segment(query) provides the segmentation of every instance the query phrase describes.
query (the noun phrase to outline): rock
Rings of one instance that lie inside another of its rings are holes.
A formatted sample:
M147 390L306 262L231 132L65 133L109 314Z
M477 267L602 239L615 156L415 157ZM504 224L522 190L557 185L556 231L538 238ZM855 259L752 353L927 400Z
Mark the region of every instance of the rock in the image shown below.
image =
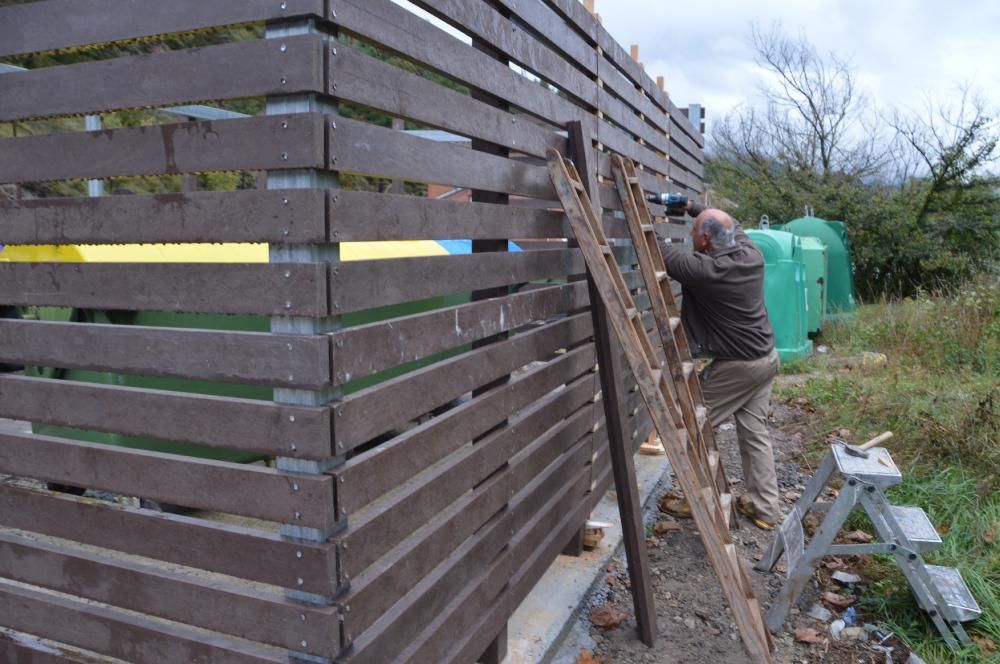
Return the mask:
M850 627L845 627L841 632L841 638L846 640L855 639L864 639L866 636L862 628L855 626Z
M795 491L786 491L784 495L785 500L789 502L794 502L798 501L801 497L802 493Z
M803 643L820 643L824 640L822 634L816 629L809 627L801 627L794 630L794 637L796 641Z
M688 629L695 629L697 623L695 619L690 617L684 619L683 622Z
M856 597L842 595L834 592L823 592L822 597L823 601L836 608L843 609L851 606L856 601ZM849 620L847 624L852 624L854 620Z
M861 577L855 574L848 573L841 571L836 571L831 575L834 580L844 584L855 584L861 582Z
M833 616L832 612L819 604L814 604L810 609L808 615L813 618L822 622L828 622Z
M839 619L832 622L829 628L831 635L834 640L841 640L843 631L845 627L845 622Z
M727 431L734 430L735 428L735 424L731 423L724 423L719 426L719 430L722 431Z

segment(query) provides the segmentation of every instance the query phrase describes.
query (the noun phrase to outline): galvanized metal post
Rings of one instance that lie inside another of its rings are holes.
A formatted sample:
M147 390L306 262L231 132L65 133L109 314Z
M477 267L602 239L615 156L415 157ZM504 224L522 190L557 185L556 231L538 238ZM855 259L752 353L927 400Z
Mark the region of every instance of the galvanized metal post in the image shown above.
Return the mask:
M337 174L313 169L290 169L267 172L267 190L297 188L339 188L339 180ZM319 262L335 264L340 262L339 244L332 243L307 245L270 245L269 260L275 263L308 263ZM267 115L314 112L335 114L337 107L336 101L313 94L268 97L266 107ZM266 29L266 38L279 42L273 57L281 57L284 52L279 40L295 35L313 33L322 35L327 39L331 58L336 55L336 33L312 19L270 23ZM315 335L328 333L340 327L339 317L313 318L293 316L272 316L271 331L275 333L298 335ZM301 405L325 405L341 396L340 390L330 387L320 390L274 389L274 402ZM332 456L321 461L279 457L276 461L278 469L296 473L319 475L343 462L343 456ZM346 518L338 519L338 527L328 531L300 526L295 521L296 515L290 515L289 521L280 525L281 535L289 539L323 542L346 524ZM296 589L286 589L286 597L309 604L332 605L338 592L330 596L321 596L302 592ZM291 651L288 656L294 661L325 662L329 660ZM330 130L335 130L335 122L331 121ZM307 649L308 643L302 642L302 647Z
M104 195L104 181L93 179L88 181L88 197L100 197ZM102 119L100 115L87 115L85 118L85 129L88 131L97 131L103 129Z

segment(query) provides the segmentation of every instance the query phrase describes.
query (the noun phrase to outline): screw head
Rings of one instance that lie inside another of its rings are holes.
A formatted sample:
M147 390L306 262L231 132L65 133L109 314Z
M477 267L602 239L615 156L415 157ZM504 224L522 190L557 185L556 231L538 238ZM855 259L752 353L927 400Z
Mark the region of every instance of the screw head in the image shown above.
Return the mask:
M282 43L279 48L280 52L286 52L287 50L287 45L283 43Z
M283 1L282 1L279 6L281 10L286 10L287 8L287 2Z
M289 422L295 422L296 420L295 416L294 415L290 415L288 418Z
M300 586L304 585L304 581L302 578L298 578L296 579L296 583L299 587Z
M287 152L283 152L281 155L281 159L284 161L287 161L288 159L288 154Z
M287 83L287 78L285 77L281 77L280 80L281 85L286 85ZM283 127L287 129L287 123L283 123Z
M287 121L283 121L281 122L281 126L283 129L287 129L288 127L288 123ZM283 78L282 77L282 81L283 85L285 83L285 79Z
M303 555L301 551L296 551L296 557L299 559L301 559Z
M299 520L301 520L301 513L299 512L294 512L294 519Z
M287 205L289 204L289 200L287 197L283 197L282 200L283 205Z

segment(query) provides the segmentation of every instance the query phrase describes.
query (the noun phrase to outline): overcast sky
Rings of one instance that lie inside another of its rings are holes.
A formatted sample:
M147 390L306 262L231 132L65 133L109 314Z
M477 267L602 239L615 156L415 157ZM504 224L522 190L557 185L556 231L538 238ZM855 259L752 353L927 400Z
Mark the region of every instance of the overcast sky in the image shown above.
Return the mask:
M671 98L679 107L698 102L706 106L708 131L714 121L739 104L753 100L760 77L751 46L750 25L755 22L767 29L773 20L780 20L786 34L806 36L819 50L832 50L853 63L859 81L880 108L893 105L923 109L928 92L937 104L954 95L957 85L967 80L984 95L993 107L1000 107L1000 0L956 0L946 3L928 0L841 0L822 2L803 0L703 0L684 2L673 0L595 0L605 28L627 49L632 44L640 45L640 58L651 77L664 76Z

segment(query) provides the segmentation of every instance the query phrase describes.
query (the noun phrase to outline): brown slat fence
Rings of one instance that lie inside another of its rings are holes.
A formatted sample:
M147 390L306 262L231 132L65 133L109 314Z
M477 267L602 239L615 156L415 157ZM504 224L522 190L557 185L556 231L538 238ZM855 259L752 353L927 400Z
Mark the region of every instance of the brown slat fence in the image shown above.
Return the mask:
M0 319L0 361L28 365L25 375L0 374L0 417L34 424L0 432L0 657L6 661L73 662L107 658L139 663L333 661L473 662L501 635L512 612L576 532L612 481L582 256L571 243L541 159L549 146L568 153L566 123L578 120L596 153L600 205L630 285L640 288L610 172L612 151L637 161L646 190L701 192L703 138L687 118L576 0L423 0L414 4L452 27L446 30L390 0L47 0L0 7L0 60L28 69L0 74L0 182L0 244L40 245L257 243L267 262L0 262L0 302L20 307L24 319ZM469 255L349 260L352 243L471 239ZM132 195L32 197L30 192L91 178L136 183L141 175L164 191ZM151 110L190 103L231 108L233 99L257 103L252 117L182 122ZM251 171L259 187L176 191L180 175ZM631 377L623 376L625 436L636 448L652 428ZM135 112L146 121L84 133L80 115ZM440 142L387 126L389 117L462 138ZM471 190L470 200L422 198L423 183ZM108 444L138 438L198 446L198 457L153 445ZM688 229L675 219L666 234L680 240ZM210 45L191 49L185 39L205 33ZM507 252L508 238L531 250ZM58 64L66 51L78 55L74 64ZM37 53L55 57L32 68Z

